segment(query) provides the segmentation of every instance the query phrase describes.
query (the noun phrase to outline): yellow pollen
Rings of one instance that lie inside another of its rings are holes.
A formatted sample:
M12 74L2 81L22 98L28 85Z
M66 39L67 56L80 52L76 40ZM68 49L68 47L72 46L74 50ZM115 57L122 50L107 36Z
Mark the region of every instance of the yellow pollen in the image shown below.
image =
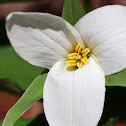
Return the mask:
M87 48L83 50L82 49L81 53L83 57L87 56L87 54L91 51L89 50L91 49Z
M81 60L85 65L89 63L89 62L87 57L83 57L82 59L81 57Z
M74 53L70 53L68 56L69 60L67 61L67 65L70 66L78 66L76 67L80 68L84 65L88 64L89 63L88 59L90 51L90 49L88 48L82 49L82 45L78 44L77 44L75 48L75 52Z
M77 60L68 60L67 63L68 66L77 66Z
M78 53L74 52L76 53L70 53L68 56L69 59L77 59L79 57Z
M83 62L79 61L77 63L77 67L80 68L83 66Z
M78 44L77 45L75 48L75 51L78 53L80 53L82 48L82 45Z

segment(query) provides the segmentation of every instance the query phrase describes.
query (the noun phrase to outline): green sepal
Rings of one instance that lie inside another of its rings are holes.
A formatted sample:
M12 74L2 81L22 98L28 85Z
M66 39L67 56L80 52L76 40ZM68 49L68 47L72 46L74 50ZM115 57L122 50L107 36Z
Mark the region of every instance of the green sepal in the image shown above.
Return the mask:
M65 0L64 3L63 12L62 13L62 17L72 25L75 25L78 20L85 15L85 12L81 5L80 1L78 0Z
M126 87L126 69L123 70L123 71L116 73L112 75L107 76L105 77L106 81L106 86L119 86Z

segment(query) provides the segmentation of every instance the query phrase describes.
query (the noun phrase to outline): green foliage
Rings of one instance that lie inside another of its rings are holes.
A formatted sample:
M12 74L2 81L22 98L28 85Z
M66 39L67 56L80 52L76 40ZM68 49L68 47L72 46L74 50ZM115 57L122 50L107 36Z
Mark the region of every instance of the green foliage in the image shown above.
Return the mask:
M126 69L125 69L122 71L112 75L106 76L106 86L121 86L126 87Z
M21 118L19 120L18 119L14 125L15 126L27 126L30 122L36 118L36 117L36 116L29 119L25 119ZM0 126L2 125L2 121L0 121Z
M65 0L64 3L63 12L62 13L62 17L71 24L74 25L75 25L78 20L83 16L84 16L85 12L81 5L80 1L78 0Z
M116 124L118 121L118 117L114 118L110 118L106 123L106 126L116 126Z
M40 74L41 74L44 69L45 68L40 68L32 65L28 63L18 56L11 46L6 46L8 47L4 47L0 48L0 79L9 79L16 82L18 84L24 89L26 89L29 85L34 79L35 78Z
M114 118L115 117L111 118L106 122L107 123L101 126L116 126L116 125L118 121L118 117Z
M42 74L44 75L39 75L32 83L28 88L21 98L19 100L8 112L6 116L2 125L3 126L13 126L15 122L30 106L43 97L43 87L47 74Z

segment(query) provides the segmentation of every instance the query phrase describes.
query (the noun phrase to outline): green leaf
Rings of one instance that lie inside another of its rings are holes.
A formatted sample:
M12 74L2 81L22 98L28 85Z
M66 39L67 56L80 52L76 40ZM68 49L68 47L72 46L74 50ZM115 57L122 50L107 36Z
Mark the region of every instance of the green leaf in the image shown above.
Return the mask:
M101 125L103 126L116 126L116 125L118 121L118 117L113 118L115 117L111 118L109 118L109 119L106 123L106 124Z
M106 123L106 126L116 126L116 124L118 121L118 117L114 118L110 118Z
M42 73L45 68L42 68L34 66L25 61L20 57L18 55L13 49L11 46L6 46L8 47L1 47L0 50L0 79L9 79L17 83L21 88L26 89L38 75Z
M39 75L32 83L28 88L21 98L18 101L8 112L6 116L2 125L3 126L13 126L17 119L21 117L21 116L30 106L43 97L43 87L47 74L41 74L43 75Z
M29 119L25 119L21 118L19 120L18 119L14 125L15 126L28 126L28 124L29 124L38 116L34 116L36 117L33 117ZM2 121L0 121L0 126L2 125Z
M112 75L106 76L106 86L121 86L126 87L126 69L125 69L122 71Z
M83 16L84 16L85 12L81 5L80 1L78 0L65 0L64 3L63 12L62 13L62 17L72 25L75 25L78 20Z

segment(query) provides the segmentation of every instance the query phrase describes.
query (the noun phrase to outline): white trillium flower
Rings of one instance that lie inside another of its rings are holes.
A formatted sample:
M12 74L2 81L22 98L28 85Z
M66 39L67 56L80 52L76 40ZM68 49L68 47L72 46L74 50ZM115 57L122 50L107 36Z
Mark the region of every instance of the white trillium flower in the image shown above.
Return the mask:
M78 21L74 27L60 17L45 13L23 13L19 12L11 13L7 18L7 25L6 23L7 34L12 45L17 53L24 59L30 63L34 65L44 67L50 69L46 81L45 80L43 99L44 97L44 108L46 117L50 126L96 126L101 117L103 109L105 94L105 75L113 74L122 70L126 67L126 7L118 5L114 5L112 6L106 6L95 10L87 14ZM88 52L85 56L81 53L87 48ZM81 58L83 58L84 62L81 62ZM77 55L72 54L76 53ZM74 67L76 66L80 68Z

